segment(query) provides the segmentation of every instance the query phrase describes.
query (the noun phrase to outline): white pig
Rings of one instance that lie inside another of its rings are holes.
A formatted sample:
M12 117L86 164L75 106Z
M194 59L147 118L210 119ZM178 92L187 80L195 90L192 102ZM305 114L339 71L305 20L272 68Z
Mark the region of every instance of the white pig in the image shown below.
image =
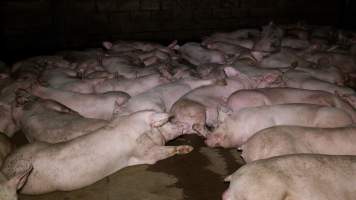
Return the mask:
M263 106L246 108L234 113L230 116L226 118L220 126L207 136L206 144L212 147L216 146L229 147L239 147L249 139L252 135L261 130L270 127L280 125L293 125L313 127L320 127L324 128L333 127L340 127L352 124L353 122L351 116L341 109L316 105L306 104L285 104L281 105Z
M344 155L356 155L356 149L355 145L356 139L356 127L328 128L317 128L293 126L277 126L265 129L258 132L254 135L241 147L242 153L241 155L247 163L256 160L258 160L282 155L293 154L298 154L302 153L313 154Z
M300 154L298 155L284 156L252 162L242 167L233 174L224 180L231 182L230 185L223 195L223 200L258 200L262 199L267 200L294 200L298 199L309 200L351 200L355 199L356 189L355 190L356 178L356 156L349 156L311 155L306 155Z
M68 191L78 189L89 185L108 176L125 167L140 164L153 164L158 161L172 156L178 154L184 154L191 151L192 147L184 145L180 146L164 146L165 142L181 134L179 132L175 135L170 131L156 131L157 128L165 124L169 119L169 114L150 111L142 111L114 119L109 125L90 134L79 137L70 141L51 145L44 143L34 143L23 147L17 150L6 159L2 168L2 172L7 176L17 175L22 169L21 163L24 161L30 162L33 166L33 170L28 179L21 192L27 194L39 194L46 193L58 190L63 191Z

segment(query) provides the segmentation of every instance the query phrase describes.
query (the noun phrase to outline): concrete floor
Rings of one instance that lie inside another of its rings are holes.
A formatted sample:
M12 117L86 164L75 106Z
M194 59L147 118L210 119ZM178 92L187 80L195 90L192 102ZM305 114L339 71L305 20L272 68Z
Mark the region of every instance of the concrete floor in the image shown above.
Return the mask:
M122 170L90 186L80 190L69 192L56 192L44 195L34 196L20 195L19 200L103 200L214 200L221 199L222 192L228 187L228 183L224 183L223 180L227 175L232 173L238 169L243 163L237 150L233 149L209 148L205 146L202 139L197 136L192 135L179 138L169 144L173 145L184 144L188 144L194 146L194 151L187 155L177 156L164 160L160 161L154 165L144 165L129 167ZM16 141L24 141L23 138Z

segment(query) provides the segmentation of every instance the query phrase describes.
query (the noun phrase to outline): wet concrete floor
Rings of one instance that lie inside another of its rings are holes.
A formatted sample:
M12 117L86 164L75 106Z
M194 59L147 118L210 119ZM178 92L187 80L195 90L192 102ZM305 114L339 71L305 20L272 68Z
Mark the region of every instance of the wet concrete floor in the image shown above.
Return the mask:
M70 192L56 192L44 195L29 196L27 195L20 195L19 200L103 200L216 200L221 199L221 194L228 188L228 183L224 183L223 179L228 175L234 172L243 164L239 152L235 149L209 148L205 146L202 138L194 135L190 135L181 137L169 143L168 145L188 144L194 146L194 151L186 155L175 156L158 162L153 165L143 165L128 167L92 185L82 189ZM18 136L14 139L17 144L25 142L24 138Z

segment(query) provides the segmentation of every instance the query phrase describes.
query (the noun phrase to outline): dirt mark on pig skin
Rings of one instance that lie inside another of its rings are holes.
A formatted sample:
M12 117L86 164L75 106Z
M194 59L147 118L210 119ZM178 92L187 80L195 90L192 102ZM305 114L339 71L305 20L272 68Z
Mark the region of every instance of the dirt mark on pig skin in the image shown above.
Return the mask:
M213 148L207 148L204 143L202 138L194 135L187 135L179 138L167 144L168 145L176 145L185 144L193 146L196 149L187 155L176 156L165 160L160 161L154 165L151 166L147 169L157 172L166 173L175 176L178 180L175 186L183 189L184 195L184 200L212 200L221 199L222 194L228 188L228 183L224 183L224 178L238 169L241 165L236 160L232 154L231 149Z

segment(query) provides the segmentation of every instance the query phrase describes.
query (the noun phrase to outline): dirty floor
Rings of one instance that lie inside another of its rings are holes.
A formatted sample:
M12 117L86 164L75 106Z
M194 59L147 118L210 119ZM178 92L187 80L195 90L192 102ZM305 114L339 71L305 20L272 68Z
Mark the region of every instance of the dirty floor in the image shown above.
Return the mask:
M194 151L187 155L175 156L165 160L160 161L154 165L144 165L129 167L122 170L90 186L83 189L70 192L56 192L44 195L30 196L24 195L20 195L19 200L220 200L223 192L229 185L223 181L225 176L237 170L243 163L240 157L239 152L235 149L209 148L204 145L202 138L193 135L178 138L168 144L172 145L187 144L194 146ZM15 139L17 144L24 143L24 139L19 136Z

